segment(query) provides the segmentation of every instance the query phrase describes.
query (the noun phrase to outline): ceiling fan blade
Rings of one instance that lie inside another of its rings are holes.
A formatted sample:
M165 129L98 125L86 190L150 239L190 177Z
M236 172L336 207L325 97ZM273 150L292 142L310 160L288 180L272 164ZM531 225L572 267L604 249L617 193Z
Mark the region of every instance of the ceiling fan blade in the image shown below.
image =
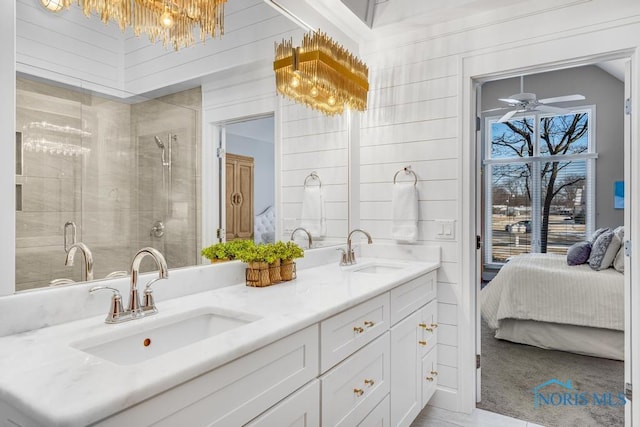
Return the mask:
M517 108L516 110L512 110L508 112L504 115L498 120L499 123L503 123L506 122L518 112Z
M535 110L546 112L564 114L570 113L570 110L568 110L563 108L542 104L540 104L535 107Z
M509 107L497 107L499 108L495 108L481 111L481 113L485 113L499 111L509 110L511 108Z
M521 101L516 99L510 98L500 98L497 100L513 105L517 105L521 103Z
M556 103L560 102L564 102L575 101L583 100L586 98L582 95L578 94L573 94L575 95L569 95L549 98L541 99L538 102L542 104Z

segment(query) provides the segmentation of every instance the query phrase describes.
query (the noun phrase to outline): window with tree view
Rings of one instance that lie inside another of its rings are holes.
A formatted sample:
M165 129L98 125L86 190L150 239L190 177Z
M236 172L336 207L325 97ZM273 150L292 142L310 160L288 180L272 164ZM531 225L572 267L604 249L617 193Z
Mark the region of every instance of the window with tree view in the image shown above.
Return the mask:
M592 230L593 206L593 185L596 155L592 138L593 110L589 108L554 115L531 112L521 117L504 122L498 122L496 118L486 118L485 173L485 263L504 263L512 256L529 252L554 252L564 254L573 243L584 240L588 232Z

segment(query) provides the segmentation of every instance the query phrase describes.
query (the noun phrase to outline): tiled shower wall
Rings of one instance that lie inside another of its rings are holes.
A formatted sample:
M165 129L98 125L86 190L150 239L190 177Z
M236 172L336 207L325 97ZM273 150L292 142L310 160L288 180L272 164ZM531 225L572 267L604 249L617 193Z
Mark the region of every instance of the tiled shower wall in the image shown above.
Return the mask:
M195 89L156 100L132 104L19 77L17 84L17 139L21 140L21 174L16 176L16 185L20 187L21 199L16 204L21 210L16 211L16 290L47 286L52 279L67 278L76 281L82 280L83 264L82 253L76 252L74 266L64 266L64 223L72 220L77 226L77 240L85 243L92 251L94 262L94 278L99 279L112 272L129 270L132 256L141 247L152 246L164 253L171 268L197 263L199 229L197 225L198 211L199 172L197 168L199 152L198 110L200 103L200 89ZM156 176L162 173L161 152L152 138L157 135L166 141L169 132L176 135L173 152L172 169L174 202L172 211L162 210L167 205L161 182L158 186ZM149 217L165 222L165 235L161 238L150 237ZM170 102L180 102L194 108L176 106Z

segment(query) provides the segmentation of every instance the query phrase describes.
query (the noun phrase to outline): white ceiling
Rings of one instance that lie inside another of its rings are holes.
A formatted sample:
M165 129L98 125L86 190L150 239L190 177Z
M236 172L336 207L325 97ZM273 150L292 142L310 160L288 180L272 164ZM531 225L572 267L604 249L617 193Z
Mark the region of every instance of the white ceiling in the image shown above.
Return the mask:
M401 23L419 22L423 24L435 24L471 16L475 14L516 4L526 2L527 0L396 0L341 0L350 10L364 22L374 29Z

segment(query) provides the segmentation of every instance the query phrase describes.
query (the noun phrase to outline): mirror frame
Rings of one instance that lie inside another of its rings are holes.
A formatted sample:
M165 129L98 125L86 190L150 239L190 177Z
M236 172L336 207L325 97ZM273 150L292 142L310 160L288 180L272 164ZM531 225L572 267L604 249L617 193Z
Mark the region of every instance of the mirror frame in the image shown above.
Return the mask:
M16 45L15 41L16 25L16 1L2 1L0 5L0 42L3 48L0 54L0 92L4 94L0 99L0 141L11 141L15 140L16 114L15 108L16 88ZM15 164L15 150L13 145L5 144L10 153L0 156L0 194L6 195L14 203L0 203L0 255L0 271L2 275L0 282L0 296L11 295L15 292L15 180L14 172Z

